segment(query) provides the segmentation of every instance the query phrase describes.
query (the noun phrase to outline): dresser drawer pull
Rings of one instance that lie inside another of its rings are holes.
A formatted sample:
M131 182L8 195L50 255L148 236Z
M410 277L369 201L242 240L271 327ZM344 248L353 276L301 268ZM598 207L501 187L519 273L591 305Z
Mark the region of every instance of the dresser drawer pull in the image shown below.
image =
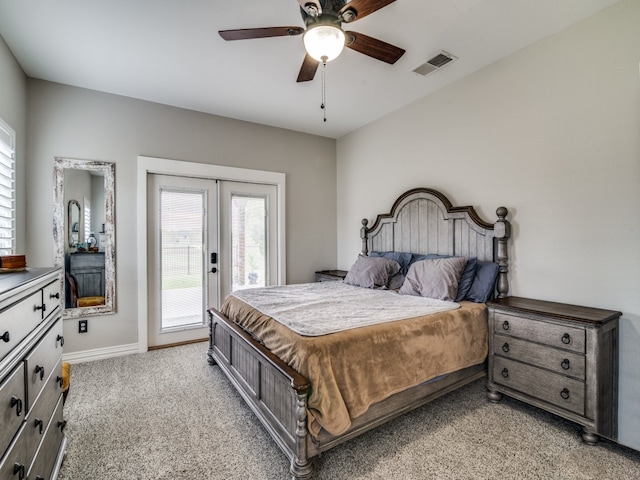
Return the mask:
M60 299L60 294L61 293L57 292L54 294L50 294L50 299L56 298L54 299Z
M561 397L566 400L569 399L570 393L568 389L566 388L564 388L560 393Z
M46 312L46 304L43 304L39 306L38 305L34 306L34 311L43 310L41 311Z
M16 407L16 416L20 416L22 412L23 404L22 400L12 395L11 400L11 408Z
M56 339L56 342L60 342L60 346L63 347L64 345L64 337L62 335L58 335Z
M10 340L10 333L9 331L5 331L1 338L6 343L8 343Z
M569 370L570 368L570 362L569 360L565 358L561 363L561 367L565 370Z
M57 425L61 432L64 432L65 427L66 429L67 421L65 420L61 421L58 421Z
M43 476L42 478L40 475L37 475L35 478L35 480L45 480Z
M35 373L36 375L39 374L40 376L40 380L43 381L44 379L44 367L42 366L37 365L35 369Z
M25 466L20 464L16 462L14 465L13 475L19 474L18 475L18 480L24 480L25 476Z
M509 330L510 327L509 322L505 320L502 325L502 328L505 330Z
M505 342L502 347L503 352L508 353L510 350L509 344Z
M509 372L507 368L503 368L502 372L501 373L504 378L508 378L509 376Z
M42 435L43 431L43 420L41 419L35 418L34 423L34 427L39 427L39 434Z
M571 342L571 338L569 334L567 333L566 333L562 336L561 340L563 344L570 344Z

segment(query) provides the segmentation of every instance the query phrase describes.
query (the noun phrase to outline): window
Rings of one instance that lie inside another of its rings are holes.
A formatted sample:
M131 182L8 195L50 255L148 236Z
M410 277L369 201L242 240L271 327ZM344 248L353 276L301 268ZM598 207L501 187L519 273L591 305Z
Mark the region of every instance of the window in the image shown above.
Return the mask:
M15 132L4 121L0 120L0 255L9 255L15 253Z
M83 221L84 229L83 234L85 243L90 243L90 238L93 233L91 230L91 203L89 199L85 197L83 197L84 220Z
M161 276L161 331L165 332L172 329L178 329L193 326L201 327L206 325L206 300L203 288L207 271L202 245L207 245L207 190L190 189L174 190L163 185L160 189L160 240L161 262L160 270Z
M267 238L267 221L268 213L266 196L262 197L231 193L231 200L232 209L231 213L232 273L233 271L232 287L233 291L246 288L263 287L267 285L267 260L265 249Z

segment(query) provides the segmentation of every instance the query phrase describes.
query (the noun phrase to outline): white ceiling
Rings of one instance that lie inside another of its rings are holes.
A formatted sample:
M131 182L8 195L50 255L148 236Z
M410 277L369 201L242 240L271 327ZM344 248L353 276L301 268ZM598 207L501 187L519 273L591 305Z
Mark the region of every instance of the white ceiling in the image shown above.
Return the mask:
M27 75L40 79L333 138L337 138L520 49L618 2L620 0L399 0L370 15L344 27L405 48L406 54L393 66L348 49L326 67L327 122L323 122L321 103L321 67L312 82L295 83L304 54L301 36L258 39L226 42L216 32L222 29L303 25L297 0L0 0L0 33ZM418 76L411 70L444 49L460 58L429 77Z

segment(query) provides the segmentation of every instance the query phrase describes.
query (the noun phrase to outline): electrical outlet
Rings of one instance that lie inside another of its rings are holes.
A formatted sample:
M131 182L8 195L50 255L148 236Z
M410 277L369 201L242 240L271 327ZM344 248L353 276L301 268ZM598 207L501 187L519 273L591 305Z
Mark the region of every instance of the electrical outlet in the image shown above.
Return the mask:
M80 320L79 319L78 328L78 332L81 333L87 333L88 329L88 320L84 319Z

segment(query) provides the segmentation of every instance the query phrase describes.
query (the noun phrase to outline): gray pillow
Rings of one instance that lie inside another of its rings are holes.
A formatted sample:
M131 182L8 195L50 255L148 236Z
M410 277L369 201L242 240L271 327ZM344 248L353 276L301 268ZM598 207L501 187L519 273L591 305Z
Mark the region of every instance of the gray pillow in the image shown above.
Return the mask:
M468 257L467 262L463 271L461 275L458 287L458 291L455 300L457 302L461 301L466 299L468 293L474 281L476 275L477 261L477 257Z
M467 257L467 262L459 280L458 290L455 299L456 302L465 300L474 281L476 274L477 257ZM412 254L412 256L410 264L426 259L447 258L452 258L452 255L430 254Z
M393 260L382 257L371 257L359 255L355 263L349 270L344 280L345 283L366 288L388 288L390 279L399 272L401 268L399 263Z
M499 271L499 267L496 263L488 261L478 261L476 273L472 284L465 299L479 303L484 303L493 297L497 278Z
M394 260L400 264L401 268L401 273L403 276L407 274L412 258L412 254L405 252L381 252L373 251L369 253L369 256L374 257L382 257Z
M440 258L423 260L413 263L410 268L403 284L398 293L402 294L420 296L449 301L455 300L461 275L467 262L467 257L453 257L451 258Z
M402 270L400 272L390 278L387 284L387 287L392 290L396 290L400 289L403 284L405 279L405 275L402 274Z

